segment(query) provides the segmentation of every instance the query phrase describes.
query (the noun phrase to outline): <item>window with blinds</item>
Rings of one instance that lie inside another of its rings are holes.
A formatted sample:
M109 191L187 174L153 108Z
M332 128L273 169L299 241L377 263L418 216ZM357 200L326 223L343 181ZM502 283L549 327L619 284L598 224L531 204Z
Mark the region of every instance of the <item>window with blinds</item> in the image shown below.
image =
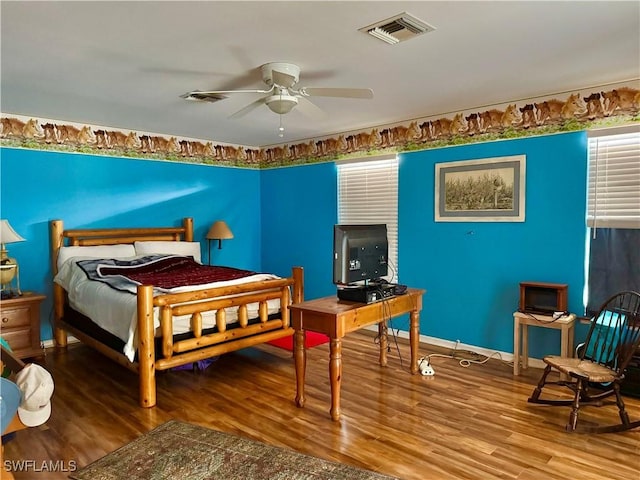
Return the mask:
M606 300L616 293L628 290L640 290L640 128L637 125L630 127L589 132L589 162L587 224L590 227L587 260L586 314L590 315L595 314Z
M387 225L387 230L389 249L389 276L391 281L398 281L398 158L394 155L375 159L338 163L338 224L370 224L383 223Z
M613 134L606 130L589 132L589 164L587 222L588 226L594 228L629 228L640 229L640 129L638 126L620 130Z

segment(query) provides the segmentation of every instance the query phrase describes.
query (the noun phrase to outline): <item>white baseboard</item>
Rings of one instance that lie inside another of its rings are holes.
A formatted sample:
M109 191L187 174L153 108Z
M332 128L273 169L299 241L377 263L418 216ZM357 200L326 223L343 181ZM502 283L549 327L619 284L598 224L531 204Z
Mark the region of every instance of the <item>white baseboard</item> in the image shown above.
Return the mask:
M482 347L460 343L457 346L458 350L465 350L474 352L487 357L500 355L501 359L507 362L513 362L513 353L491 350ZM428 336L424 335L420 335L419 340L422 345L432 345L440 347L452 349L456 347L456 342ZM544 368L546 364L540 359L529 357L528 363L531 368ZM402 330L394 330L394 332L398 337L409 340L409 332ZM377 325L366 327L364 328L377 333L378 329Z
M52 339L48 339L50 340L45 340L41 342L45 349L54 348L55 348L55 341ZM68 344L78 343L81 341L69 334L67 338Z

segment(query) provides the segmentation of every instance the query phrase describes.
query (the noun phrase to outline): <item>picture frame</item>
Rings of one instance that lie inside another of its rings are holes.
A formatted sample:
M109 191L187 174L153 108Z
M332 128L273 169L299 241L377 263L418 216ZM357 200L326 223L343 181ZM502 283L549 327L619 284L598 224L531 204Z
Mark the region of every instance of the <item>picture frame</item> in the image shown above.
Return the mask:
M526 155L521 155L439 163L435 164L435 222L525 222L525 189Z

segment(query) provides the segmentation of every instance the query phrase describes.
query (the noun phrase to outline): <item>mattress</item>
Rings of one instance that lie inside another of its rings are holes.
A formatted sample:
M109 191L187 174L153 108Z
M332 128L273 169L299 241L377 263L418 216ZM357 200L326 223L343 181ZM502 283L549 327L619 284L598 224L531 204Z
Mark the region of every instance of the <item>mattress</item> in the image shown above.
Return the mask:
M135 295L129 292L114 289L107 283L90 279L78 263L87 260L97 260L89 257L71 257L61 265L54 281L66 290L70 307L92 320L101 328L124 342L123 352L131 362L135 359L137 340L137 300ZM272 274L257 273L244 277L226 281L195 285L185 285L172 289L168 289L165 293L192 291L207 288L221 287L281 278ZM173 317L174 335L190 332L190 316ZM202 313L202 330L215 327L215 310ZM237 322L237 307L226 308L226 320L228 325ZM267 302L268 315L280 312L280 302L278 298ZM247 305L248 318L258 317L258 303ZM154 308L154 329L159 336L159 308ZM104 259L105 263L112 259Z

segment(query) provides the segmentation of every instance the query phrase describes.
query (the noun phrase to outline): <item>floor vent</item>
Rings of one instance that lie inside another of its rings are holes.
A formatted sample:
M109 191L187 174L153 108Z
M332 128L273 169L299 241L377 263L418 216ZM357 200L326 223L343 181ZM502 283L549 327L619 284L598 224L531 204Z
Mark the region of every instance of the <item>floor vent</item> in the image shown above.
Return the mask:
M359 31L366 33L387 43L394 44L405 41L436 29L434 27L405 12L390 18L359 29Z

